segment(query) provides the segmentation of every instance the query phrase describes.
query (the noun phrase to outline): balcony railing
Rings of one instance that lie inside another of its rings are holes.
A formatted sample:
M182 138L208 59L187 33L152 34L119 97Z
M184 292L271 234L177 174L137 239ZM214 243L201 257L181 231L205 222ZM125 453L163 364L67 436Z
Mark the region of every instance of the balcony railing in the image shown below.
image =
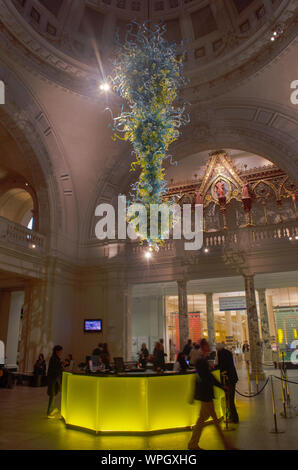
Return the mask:
M247 250L257 248L264 248L266 244L270 244L274 242L298 242L298 221L295 220L272 225L258 226L252 226L236 229L238 230L225 230L203 233L203 248L212 249L220 248L239 249ZM177 247L182 246L181 241L169 240L159 249L159 255L170 256L176 256L181 250ZM131 250L133 255L141 255L148 249L146 245L142 246L133 243Z
M17 245L29 249L33 251L43 252L45 249L45 240L46 240L44 236L25 227L19 224L12 222L5 218L0 217L0 241L4 241L14 245Z
M242 248L251 248L275 241L283 241L293 242L298 240L298 221L289 221L278 224L259 226L253 226L237 229L239 230L228 230L204 234L204 244L207 248L223 246L242 246Z

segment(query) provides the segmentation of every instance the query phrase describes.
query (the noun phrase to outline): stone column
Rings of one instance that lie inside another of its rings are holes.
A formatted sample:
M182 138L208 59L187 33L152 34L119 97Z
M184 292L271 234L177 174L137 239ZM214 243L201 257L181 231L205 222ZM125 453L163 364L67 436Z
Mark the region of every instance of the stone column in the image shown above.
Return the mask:
M124 317L125 315L124 322L124 361L131 361L132 357L132 297L131 286L127 286L124 290Z
M265 289L263 288L257 290L259 299L259 304L261 324L262 335L264 360L267 361L272 361L271 348L270 334L269 327L269 323L267 307L266 300Z
M112 361L114 357L123 357L124 360L129 360L131 356L132 340L131 313L131 288L125 283L122 272L109 271L106 286L106 296L107 340L109 347Z
M236 311L236 317L238 333L238 340L242 345L243 341L243 333L242 320L242 316L241 311Z
M187 295L187 282L184 280L177 281L178 287L178 294L179 316L179 350L182 351L184 346L187 342L189 334L188 316Z
M233 334L233 329L232 325L231 312L229 311L225 311L226 330L226 336L232 336Z
M250 349L251 371L251 378L255 381L257 374L260 381L264 376L263 368L261 363L262 359L260 341L257 310L255 293L254 284L254 275L244 275L245 287L246 298L247 312L248 326L249 340Z
M208 340L210 344L210 347L214 346L216 342L215 334L214 319L213 297L213 293L206 293L206 306L207 322L208 336Z
M277 337L276 324L273 307L273 302L272 295L268 295L270 296L267 296L267 308L268 314L269 326L270 336L274 336L275 338L276 343L277 341Z
M248 341L249 340L248 329L248 323L247 314L245 317L245 325L244 329L245 333L244 336L244 340Z
M47 316L51 314L51 304L52 300L50 287L46 281L42 280L31 280L26 282L24 302L22 318L21 334L19 352L19 372L29 372L33 370L34 363L40 352L44 354L46 360L49 359L54 344L51 340L51 317Z

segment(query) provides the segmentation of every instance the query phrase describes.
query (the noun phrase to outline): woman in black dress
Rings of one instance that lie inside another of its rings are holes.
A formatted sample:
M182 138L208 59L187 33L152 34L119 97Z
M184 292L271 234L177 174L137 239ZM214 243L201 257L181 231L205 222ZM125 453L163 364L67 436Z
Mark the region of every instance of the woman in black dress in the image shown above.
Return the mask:
M62 354L63 350L62 346L57 345L53 348L53 352L49 362L48 373L47 377L48 383L48 390L47 392L49 397L49 401L47 414L49 418L53 418L55 415L55 413L59 411L58 408L55 408L55 397L61 391L62 375L63 365L61 359Z

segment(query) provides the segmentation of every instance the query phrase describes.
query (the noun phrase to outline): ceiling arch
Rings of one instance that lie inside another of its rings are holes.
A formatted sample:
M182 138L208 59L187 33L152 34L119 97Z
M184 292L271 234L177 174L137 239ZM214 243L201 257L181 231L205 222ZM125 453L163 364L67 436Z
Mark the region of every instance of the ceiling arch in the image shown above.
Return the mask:
M192 125L184 129L181 138L174 144L170 150L179 166L179 161L192 154L208 150L225 149L236 149L256 154L270 161L290 175L292 180L298 183L298 162L297 141L298 119L294 112L283 107L275 106L271 103L256 102L249 100L247 102L234 100L234 101L224 101L205 111L199 108L192 110ZM80 235L90 240L95 237L94 230L95 219L94 214L96 205L106 201L114 205L119 193L128 194L130 182L134 180L137 174L129 171L132 158L128 149L126 155L120 154L111 162L101 177L87 211L84 225L87 230ZM115 182L115 174L120 184Z
M7 191L0 196L0 216L8 219L19 224L24 224L26 227L32 217L33 203L32 197L29 192L28 192L22 188L14 188ZM25 218L27 214L31 214L30 217Z
M45 112L36 99L23 84L21 79L8 67L0 62L0 73L5 85L5 106L0 108L0 122L15 142L23 156L23 166L27 165L31 173L32 183L36 190L40 206L41 222L43 212L45 216L44 232L52 234L52 243L57 246L57 234L62 233L77 237L79 224L76 203L76 197L73 190L71 172L65 161L61 147L52 125L49 121Z

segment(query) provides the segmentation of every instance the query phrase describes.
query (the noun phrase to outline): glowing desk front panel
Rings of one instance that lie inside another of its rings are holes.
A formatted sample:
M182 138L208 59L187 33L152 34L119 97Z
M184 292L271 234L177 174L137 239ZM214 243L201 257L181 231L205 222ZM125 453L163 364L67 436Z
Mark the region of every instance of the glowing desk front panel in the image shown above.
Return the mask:
M63 373L61 405L61 413L67 425L83 428L97 432L119 432L142 433L190 427L194 425L198 416L200 403L196 401L191 404L195 383L195 374L160 375L118 376L87 376L68 373ZM214 404L218 418L222 416L221 400L224 396L224 392L215 387L215 397Z

